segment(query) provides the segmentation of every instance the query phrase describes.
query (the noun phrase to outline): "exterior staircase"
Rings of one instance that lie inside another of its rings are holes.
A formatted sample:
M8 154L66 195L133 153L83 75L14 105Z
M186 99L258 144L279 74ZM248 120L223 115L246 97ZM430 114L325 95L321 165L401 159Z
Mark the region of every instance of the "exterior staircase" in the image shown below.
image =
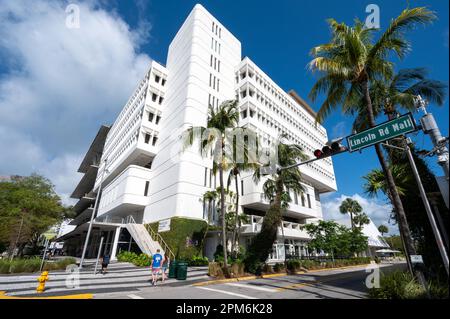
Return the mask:
M175 260L175 256L170 248L165 242L159 233L153 231L150 227L146 228L144 224L137 224L132 216L128 216L126 220L126 228L142 252L150 256L156 253L159 248L161 255L167 255L171 260Z

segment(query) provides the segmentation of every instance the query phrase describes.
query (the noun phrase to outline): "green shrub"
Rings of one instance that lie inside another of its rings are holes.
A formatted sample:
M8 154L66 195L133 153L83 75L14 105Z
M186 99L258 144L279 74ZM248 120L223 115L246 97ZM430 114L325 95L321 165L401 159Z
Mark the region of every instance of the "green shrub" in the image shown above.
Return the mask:
M373 299L417 299L426 298L426 292L423 288L415 279L409 272L396 271L387 275L382 275L380 279L380 288L371 288L369 291L369 297Z
M207 257L203 256L197 256L195 255L188 261L190 267L191 266L205 266L209 264L209 261Z
M132 263L137 266L140 267L147 267L151 265L151 263L152 257L142 253L140 254L139 255L133 252L123 251L121 251L117 256L118 261L123 262L127 262Z
M281 272L285 271L285 267L284 264L280 263L276 263L273 267L274 272L278 273Z
M179 217L172 217L170 224L170 231L160 233L161 236L174 253L177 260L190 260L195 255L199 256L202 252L202 241L208 224L203 220L192 219ZM147 224L146 227L151 227L154 232L158 232L158 222ZM192 245L187 245L187 239L192 240Z
M32 258L16 258L11 261L8 259L4 259L0 260L0 273L30 273L39 272L42 259L38 257L34 257ZM72 264L76 262L74 258L65 258L56 262L50 261L45 261L43 268L43 270L56 270L65 269L67 265Z

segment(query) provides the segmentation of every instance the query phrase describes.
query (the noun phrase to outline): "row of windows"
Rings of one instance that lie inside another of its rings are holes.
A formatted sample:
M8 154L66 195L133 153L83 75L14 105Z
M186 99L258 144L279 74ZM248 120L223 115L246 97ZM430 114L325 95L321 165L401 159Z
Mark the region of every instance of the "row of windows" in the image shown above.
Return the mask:
M212 50L220 55L221 53L221 43L219 43L216 39L215 40L213 36L211 39L211 48Z
M161 80L161 86L165 86L166 80L166 79L161 77L160 75L154 74L154 79L155 83L158 83L159 84Z
M208 106L211 107L218 108L219 104L219 99L216 97L210 94L208 96Z
M210 74L209 81L209 86L211 87L218 92L219 92L220 88L219 87L220 83L220 79L219 79L214 75Z
M115 123L113 130L110 131L107 137L104 148L106 153L109 151L111 142L115 139L117 145L117 141L116 137L133 114L137 108L142 106L145 98L145 94L147 89L147 85L139 87L139 95L133 95L133 98L129 100L126 106L122 111Z
M265 132L257 128L252 128L256 133L258 138L262 143L264 145L269 145L273 142L275 142L275 138L273 138ZM329 172L331 171L324 169L320 164L316 163L311 163L307 164L307 166L324 176L330 179L335 180L334 176ZM288 135L289 140L294 143L300 145L303 149L305 153L313 154L313 148L305 143L300 139L294 135L290 134L292 135ZM331 166L331 160L328 158L322 160Z
M122 122L119 129L115 132L114 133L114 138L115 142L104 152L106 158L110 161L109 157L111 153L113 153L116 147L121 144L126 135L135 127L138 122L139 124L142 118L142 111L140 112L135 114L131 120L129 120L129 118L132 114L131 113L127 115L126 121ZM120 135L116 137L116 136L120 131ZM123 129L121 128L124 127Z
M155 113L150 111L148 113L148 120L149 122L153 122L154 118L155 120L155 124L158 125L161 118L161 116L159 114L155 116Z
M281 109L277 104L257 89L256 89L248 85L240 88L240 93L238 97L243 99L248 96L255 97L257 101L268 108L268 109L276 114L295 128L299 130L315 142L317 147L322 147L323 141L319 140L316 136L318 132L314 127L311 133L311 130L307 129L297 120L286 112Z
M152 146L155 146L158 139L157 135L155 132L153 135L149 133L144 133L144 143L146 144L150 144L150 142Z
M163 103L164 97L160 95L159 95L156 93L152 92L151 94L152 94L151 98L152 102L157 102L160 106Z
M324 129L315 127L315 121L311 120L310 116L306 115L303 110L293 105L287 96L285 98L286 92L281 92L261 75L257 74L257 72L248 69L248 66L246 65L244 70L242 70L236 74L236 83L248 77L252 79L254 78L256 83L263 89L267 92L275 97L281 103L299 116L313 128L318 131L323 137L327 137Z
M130 148L130 146L135 144L137 141L138 136L139 132L139 126L134 133L125 141L123 142L121 147L115 151L111 157L108 157L108 162L111 163L115 162L124 152Z
M207 187L211 188L216 189L216 179L214 174L213 173L212 169L205 167L204 174L204 186Z
M221 38L221 27L219 27L213 20L212 25L212 32L220 38Z
M219 59L215 57L211 54L210 61L210 67L211 67L218 72L220 72L220 61Z

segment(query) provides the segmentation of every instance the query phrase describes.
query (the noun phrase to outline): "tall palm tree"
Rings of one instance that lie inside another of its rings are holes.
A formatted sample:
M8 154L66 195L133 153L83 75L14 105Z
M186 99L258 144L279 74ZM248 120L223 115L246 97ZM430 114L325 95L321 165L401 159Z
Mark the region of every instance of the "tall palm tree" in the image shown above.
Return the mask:
M291 200L290 192L301 195L304 193L304 188L301 183L302 179L300 171L297 166L289 169L273 172L269 175L263 185L263 191L265 198L269 200L270 204L268 211L266 212L260 232L254 238L250 245L245 262L247 269L254 271L267 260L277 236L278 228L281 224L282 220L283 211L287 209ZM303 149L299 145L282 143L282 139L286 136L282 135L276 145L278 157L278 165L285 167L307 159L307 156L303 153ZM267 166L258 167L253 176L255 183L259 183L264 175L262 173Z
M341 214L350 214L351 226L352 231L354 228L354 216L356 217L357 214L361 213L363 209L362 208L358 201L354 200L350 198L346 198L341 204L339 208Z
M384 225L380 225L378 228L378 230L381 234L382 237L384 237L384 234L389 232L389 231L388 227Z
M243 172L255 171L259 166L255 161L248 159L248 156L245 156L244 161L239 163L235 158L231 164L230 171L228 176L227 185L228 190L233 180L235 185L235 213L234 217L235 217L233 230L232 237L232 252L235 253L236 251L236 247L239 243L239 237L242 218L240 218L239 213L239 201L240 197L239 192L239 180ZM247 148L243 149L247 152Z
M370 89L370 93L373 103L374 116L376 117L384 113L387 115L389 120L393 119L398 114L400 110L412 112L416 111L416 105L415 100L418 95L439 106L444 104L446 96L447 84L440 81L427 78L428 72L425 68L412 68L410 69L401 69L391 80L378 80L372 83ZM357 116L353 125L353 129L358 132L369 128L368 118L363 97L356 102L358 106ZM352 113L356 110L349 110Z
M380 169L373 169L367 174L362 178L365 179L365 183L363 187L365 191L369 196L374 197L380 192L384 193L391 200L391 196L387 182L383 173ZM392 173L396 182L396 189L400 196L405 196L406 186L413 182L413 177L408 173L406 165L392 165L391 168Z
M355 107L354 100L360 96L364 96L368 122L371 128L376 125L372 99L370 95L370 86L372 82L381 79L390 79L394 76L393 63L386 59L392 54L402 59L410 49L410 45L405 36L405 32L420 24L425 25L436 19L435 13L423 7L418 8L406 9L397 17L391 20L390 24L386 31L374 42L372 37L377 29L367 29L362 21L356 20L355 25L351 27L332 19L328 20L332 33L332 38L330 42L313 48L311 53L314 58L308 66L314 71L319 71L322 75L313 87L310 93L310 97L314 102L321 93L325 93L326 97L317 115L316 120L321 123L327 115L339 106L346 112ZM412 255L416 254L403 206L396 188L395 182L383 152L380 144L375 144L375 150L384 174L387 180L392 202L398 217L399 229L403 233L408 254ZM425 280L422 273L419 269L416 274L421 282L425 285Z
M208 113L207 127L192 127L187 130L183 136L185 149L193 145L195 140L199 137L196 133L200 133L201 137L199 151L201 155L206 157L214 152L216 157L213 163L214 169L219 172L220 198L220 215L222 227L222 239L224 259L224 266L226 273L228 270L227 238L225 211L225 199L224 172L228 166L226 147L230 147L230 142L227 138L227 130L237 127L239 117L239 113L236 100L226 100L217 109L209 106ZM213 133L219 131L219 136ZM208 131L208 129L215 129L215 131Z

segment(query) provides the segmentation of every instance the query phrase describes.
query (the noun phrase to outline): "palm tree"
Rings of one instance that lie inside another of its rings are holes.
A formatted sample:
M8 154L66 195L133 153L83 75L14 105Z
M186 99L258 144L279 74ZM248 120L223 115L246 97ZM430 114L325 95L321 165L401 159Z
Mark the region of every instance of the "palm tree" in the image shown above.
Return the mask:
M363 187L365 191L369 196L373 197L377 195L380 191L386 195L391 200L391 195L385 177L383 173L380 169L373 169L366 175L362 177L366 181ZM397 191L400 196L405 196L406 186L413 182L413 177L408 173L406 165L393 165L390 167L395 181L396 181L396 187Z
M251 271L255 271L259 269L260 265L266 261L272 249L274 243L277 237L278 228L281 224L283 211L287 209L291 200L290 192L302 195L305 188L301 185L302 179L298 166L290 169L280 170L270 173L263 185L263 191L265 198L269 200L270 204L269 208L265 215L260 232L254 238L250 245L245 262L247 269ZM285 167L307 159L307 157L300 146L295 144L287 144L282 142L283 134L276 145L278 157L278 165ZM255 183L259 183L262 177L262 173L269 165L258 167L253 176Z
M343 214L348 214L350 215L351 225L352 231L354 228L354 214L356 218L356 215L362 212L362 208L359 203L359 202L350 198L346 198L341 204L339 208L340 212Z
M447 84L440 81L427 78L428 73L425 68L413 68L411 69L402 69L390 80L386 81L380 80L373 82L370 88L370 93L373 103L374 116L376 117L383 113L387 115L389 120L393 119L399 113L399 109L409 112L413 112L417 109L415 101L418 95L423 97L439 106L444 105L446 94ZM353 125L353 129L358 132L368 128L367 114L363 99L358 100L358 114ZM354 113L354 110L349 111Z
M380 225L378 228L378 230L381 234L382 237L384 237L384 234L389 232L389 231L388 227L384 225Z
M207 235L209 230L209 228L213 218L213 210L217 208L215 206L214 204L217 199L219 196L217 190L212 190L214 191L207 191L203 194L203 198L202 199L204 203L208 203L208 205L204 205L205 208L207 208L206 215L207 222L207 226L205 232L202 242L202 252L203 250L203 246Z
M387 60L391 53L402 59L409 50L410 46L405 37L405 31L409 30L420 24L425 25L436 19L435 13L423 7L402 10L399 16L392 20L386 31L374 43L373 34L379 30L365 28L363 21L356 20L353 27L348 26L333 19L328 20L332 33L332 38L330 42L313 48L311 53L314 58L309 64L310 70L319 71L322 75L313 87L310 93L310 97L314 102L321 93L325 93L326 97L317 115L316 120L321 123L326 116L340 105L344 113L355 108L354 100L363 95L365 104L369 126L373 128L376 124L373 105L370 90L371 83L380 79L391 79L394 73L393 68L393 63ZM396 188L395 182L380 145L376 144L375 149L390 191L392 204L398 216L399 229L404 235L406 248L410 256L416 254L403 206ZM417 271L418 279L424 284L424 278L421 271Z
M258 164L254 161L248 159L248 156L246 156L243 162L236 161L236 159L233 159L228 177L227 184L227 191L232 183L233 179L235 183L235 192L236 190L235 199L235 217L233 230L232 237L232 252L235 253L236 251L236 244L239 245L239 238L241 223L243 219L239 215L239 180L241 177L241 173L250 171L254 171L258 168ZM248 155L247 149L248 148L244 148L244 150Z
M356 215L354 218L354 223L359 230L362 230L363 226L369 224L370 222L370 220L367 214L363 213L358 213L360 214L356 214Z
M227 168L226 147L230 147L227 137L227 130L236 127L239 119L239 113L236 100L226 100L216 110L213 106L208 108L208 116L207 127L192 127L187 130L183 136L184 148L186 148L193 145L195 139L199 137L196 133L201 133L201 138L199 152L205 157L214 152L215 156L214 164L214 170L218 170L219 174L220 192L220 212L222 227L222 238L224 258L224 264L225 272L228 271L226 223L225 213L225 199L224 176L224 172ZM217 131L219 135L215 134Z

